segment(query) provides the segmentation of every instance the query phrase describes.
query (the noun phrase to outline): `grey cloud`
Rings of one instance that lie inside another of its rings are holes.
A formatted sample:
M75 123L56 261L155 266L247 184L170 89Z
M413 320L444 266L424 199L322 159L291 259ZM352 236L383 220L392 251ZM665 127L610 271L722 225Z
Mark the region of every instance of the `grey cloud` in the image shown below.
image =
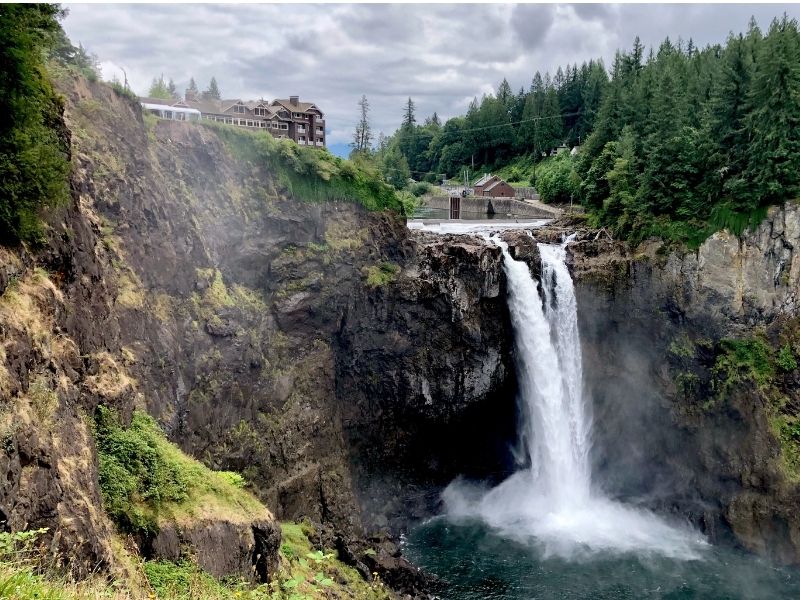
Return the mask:
M698 45L724 41L729 30L742 31L753 13L765 30L771 18L785 11L797 17L798 6L734 5L293 5L198 5L73 5L63 27L74 42L81 42L103 60L124 67L136 92L145 93L152 78L162 73L182 88L193 75L201 88L215 75L225 97L269 98L299 94L318 103L326 112L332 142L346 141L357 118L357 103L362 93L370 98L374 131L392 132L399 124L405 100L411 95L421 118L436 111L445 118L463 112L468 100L496 87L505 76L515 90L528 85L535 70L554 72L557 66L601 57L610 66L615 48L629 48L637 33L645 45L658 45L664 37L692 39Z
M543 47L548 32L553 23L555 15L555 5L518 5L513 9L512 20L513 30L525 49L534 49Z
M577 16L584 21L599 21L603 23L608 23L616 18L617 14L613 5L606 4L585 3L570 5Z

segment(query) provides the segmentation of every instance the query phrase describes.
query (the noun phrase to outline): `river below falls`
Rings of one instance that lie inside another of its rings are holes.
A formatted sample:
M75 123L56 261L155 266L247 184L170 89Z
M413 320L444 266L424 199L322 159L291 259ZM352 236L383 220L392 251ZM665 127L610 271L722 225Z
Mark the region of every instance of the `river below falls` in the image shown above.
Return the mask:
M509 539L478 519L456 519L437 517L418 526L409 533L403 551L413 562L441 579L443 586L440 598L456 600L636 600L640 599L745 600L800 599L800 570L780 567L752 555L728 548L709 546L704 549L700 558L689 560L668 558L656 553L589 552L568 558L557 555L547 555L546 549L533 538L527 541Z

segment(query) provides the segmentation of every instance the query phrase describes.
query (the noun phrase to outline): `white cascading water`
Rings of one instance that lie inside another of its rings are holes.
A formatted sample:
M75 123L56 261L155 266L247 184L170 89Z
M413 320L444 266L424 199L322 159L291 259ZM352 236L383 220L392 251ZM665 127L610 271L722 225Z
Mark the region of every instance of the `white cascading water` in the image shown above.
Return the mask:
M530 458L530 466L519 471L489 491L475 489L459 480L449 486L442 497L451 516L478 516L510 537L537 540L546 553L569 557L595 551L654 552L675 558L697 558L706 541L687 525L672 525L646 510L615 502L592 488L590 463L591 421L582 383L582 365L576 301L572 280L565 263L566 245L539 245L542 264L542 298L526 263L512 259L505 242L494 236L491 240L502 249L509 290L509 308L514 329L521 410L520 438Z

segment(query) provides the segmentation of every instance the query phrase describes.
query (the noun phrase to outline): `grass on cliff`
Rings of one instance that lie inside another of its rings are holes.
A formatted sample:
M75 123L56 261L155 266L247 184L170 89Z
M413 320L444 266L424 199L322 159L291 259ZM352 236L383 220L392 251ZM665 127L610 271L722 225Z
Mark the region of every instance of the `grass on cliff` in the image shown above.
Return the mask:
M789 397L793 395L798 366L797 356L800 351L800 320L794 319L784 324L777 335L766 336L762 333L739 339L723 339L719 343L714 364L711 370L713 397L704 404L706 410L721 403L741 385L754 385L760 396L766 400L769 422L781 448L780 463L782 471L790 481L800 482L800 415Z
M309 202L348 201L360 204L369 210L392 210L405 214L413 214L413 199L399 193L390 185L384 181L377 169L337 157L325 149L301 146L288 139L280 140L273 138L269 133L252 131L222 124L203 121L202 126L213 129L236 157L258 165L262 165L273 175L290 198Z
M0 532L0 598L12 598L18 600L85 600L105 598L121 599L152 597L149 584L143 573L140 562L126 547L121 538L113 535L111 542L117 561L118 569L116 578L110 578L100 573L96 573L81 581L76 581L65 575L48 551L48 546L41 541L41 537L48 529L38 529L18 532Z
M156 596L163 600L193 600L199 598L227 600L241 599L250 600L320 600L330 598L346 598L366 600L387 600L393 597L380 580L365 581L356 570L339 561L335 552L315 549L309 539L314 532L309 524L282 523L281 566L273 581L255 587L243 581L217 580L190 561L171 562L167 561L150 561L144 563L144 571Z
M355 569L341 562L334 551L315 549L309 538L316 534L309 524L282 523L281 567L271 583L257 585L235 579L216 579L188 559L177 562L136 560L136 572L143 574L142 581L120 578L108 580L99 575L82 582L73 582L29 559L37 552L36 541L42 530L14 533L0 533L0 598L13 598L19 600L86 600L104 598L119 600L134 598L173 600L319 600L331 598L345 598L365 600L387 600L394 597L377 577L371 582L366 582Z
M366 282L369 287L374 288L380 287L392 282L394 280L401 269L399 265L389 262L383 262L377 265L373 265L363 268L362 271L366 278Z
M116 413L101 405L96 412L95 427L99 464L99 480L105 510L123 532L157 532L160 522L168 521L181 522L201 518L222 518L235 521L248 521L258 518L270 518L269 511L254 497L243 489L244 482L239 474L213 471L187 455L167 440L153 418L141 411L134 411L129 427L123 427Z

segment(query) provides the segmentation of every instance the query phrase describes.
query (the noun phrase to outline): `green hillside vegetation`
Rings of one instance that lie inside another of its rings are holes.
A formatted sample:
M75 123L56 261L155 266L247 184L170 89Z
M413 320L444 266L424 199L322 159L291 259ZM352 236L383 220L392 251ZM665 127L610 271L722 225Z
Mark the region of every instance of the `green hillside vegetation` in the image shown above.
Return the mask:
M279 183L292 198L309 202L346 201L359 203L369 210L394 210L404 214L413 214L414 200L410 194L398 192L395 188L384 181L379 171L372 165L356 161L342 159L333 155L325 149L303 147L287 139L279 140L266 133L249 131L244 129L204 121L202 125L213 129L232 151L245 160L268 167L269 172L276 175Z
M68 199L69 146L63 134L60 116L63 109L62 100L53 90L45 70L45 57L55 46L55 34L61 29L56 19L62 14L56 5L43 4L35 5L5 4L0 7L0 121L0 243L11 244L21 241L36 242L43 236L38 213L43 209L63 204Z
M282 529L281 563L279 571L271 583L256 585L234 578L216 579L191 561L144 561L129 555L122 557L130 563L128 570L138 574L135 578L109 580L98 574L85 581L74 582L41 562L37 542L44 529L15 533L0 533L0 597L18 600L93 600L100 598L118 600L140 598L170 600L318 600L329 598L349 598L363 600L387 600L394 597L377 576L369 583L353 568L341 562L334 551L316 549L308 538L314 535L314 529L308 524L284 523Z
M259 518L270 518L269 512L257 499L244 489L244 479L236 473L213 471L181 451L166 438L153 418L140 411L134 411L129 427L123 427L116 413L101 405L96 412L95 427L99 466L99 480L105 510L123 533L153 533L158 531L159 523L166 521L182 522L199 518L222 518L234 521L249 521Z
M691 42L665 40L657 48L645 49L637 37L631 50L617 53L608 74L601 60L559 68L554 75L535 73L529 88L514 93L505 79L494 94L474 99L466 114L441 123L435 114L418 124L412 99L408 101L400 128L390 138L383 138L369 157L388 180L403 188L409 177L438 182L443 175L458 180L464 168L475 165L474 173L494 172L514 184L535 185L545 201L564 201L571 196L585 206L592 225L607 227L618 236L637 242L652 235L695 246L716 230L726 228L736 235L762 221L768 207L800 196L800 36L796 20L785 17L774 20L765 36L753 20L746 34L730 35L725 43L698 48ZM549 158L556 147L581 145L578 156Z
M114 539L115 554L126 575L110 579L99 573L84 581L73 581L48 559L38 541L45 530L0 533L0 598L64 600L143 598L172 600L209 599L312 600L332 597L381 600L393 597L377 577L369 583L353 568L342 563L333 550L315 548L309 538L317 537L311 524L282 523L281 566L271 582L258 585L234 578L216 579L188 558L175 562L160 560L144 561L124 548L119 538ZM245 481L238 473L213 471L185 454L167 440L153 419L140 411L134 411L129 428L122 426L116 413L102 406L97 409L94 427L98 449L99 476L104 508L123 534L154 532L164 521L187 522L197 519L249 520L271 518L268 510L244 489Z

